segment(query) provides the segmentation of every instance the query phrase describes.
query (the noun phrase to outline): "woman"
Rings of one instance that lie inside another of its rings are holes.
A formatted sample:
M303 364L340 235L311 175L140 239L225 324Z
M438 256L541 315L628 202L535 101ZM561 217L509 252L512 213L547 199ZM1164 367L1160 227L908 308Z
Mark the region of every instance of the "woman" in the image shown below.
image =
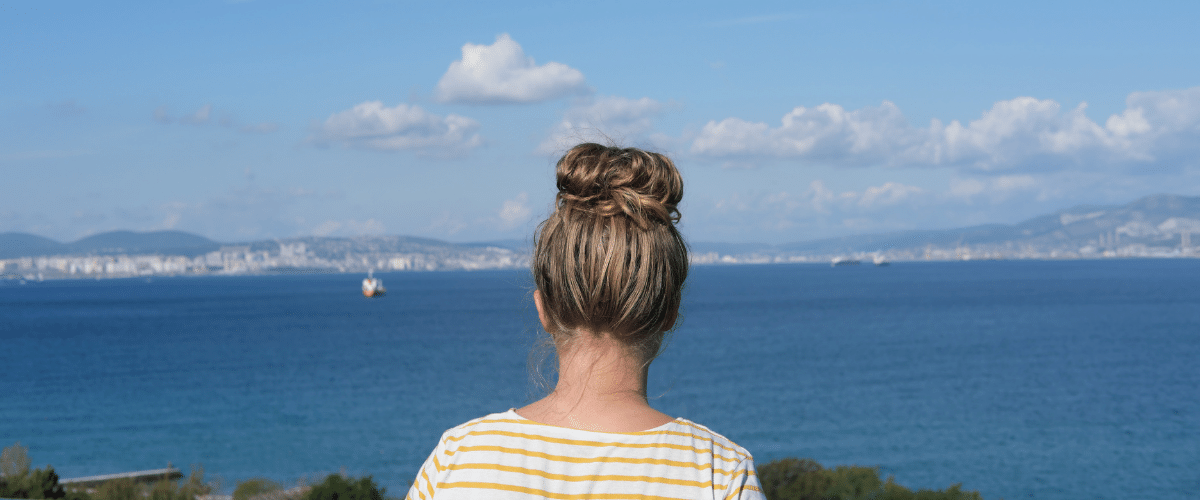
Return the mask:
M555 212L539 228L533 263L534 301L543 327L552 337L558 361L558 379L553 393L525 407L476 419L447 431L423 466L408 494L408 499L641 498L698 499L762 498L750 453L724 437L688 420L667 416L648 405L646 390L648 368L677 319L687 267L687 249L674 224L680 219L677 206L682 197L682 178L670 160L661 154L589 144L574 147L558 161Z

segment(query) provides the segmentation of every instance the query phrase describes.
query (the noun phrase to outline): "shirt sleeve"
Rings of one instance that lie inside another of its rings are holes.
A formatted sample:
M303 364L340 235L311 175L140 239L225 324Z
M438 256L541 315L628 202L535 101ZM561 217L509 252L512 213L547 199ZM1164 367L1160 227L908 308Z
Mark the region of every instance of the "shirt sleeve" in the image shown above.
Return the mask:
M439 461L439 457L444 451L445 437L444 435L437 445L421 467L404 500L432 500L436 491L437 479L441 470L441 465Z
M722 498L726 500L767 500L763 492L757 477L752 457L747 456L744 460L740 461L733 472L732 480L726 489Z

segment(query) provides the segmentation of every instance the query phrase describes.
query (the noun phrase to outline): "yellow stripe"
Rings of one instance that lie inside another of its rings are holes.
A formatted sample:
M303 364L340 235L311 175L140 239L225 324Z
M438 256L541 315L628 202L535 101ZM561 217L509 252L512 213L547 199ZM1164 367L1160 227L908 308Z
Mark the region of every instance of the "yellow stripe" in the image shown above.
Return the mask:
M728 484L719 488L722 489L726 489L733 485L733 483L737 481L737 479L743 476L747 476L747 480L751 477L755 477L755 471L743 469L737 471L731 476L729 484ZM739 490L744 489L753 489L757 490L757 488L752 485L747 484L744 482Z
M643 458L607 457L586 458L555 455L516 448L512 448L497 446L464 446L456 450L465 452L474 451L489 451L516 454L555 461L571 463L604 463L613 462L620 463L643 464L665 465L684 468L690 468L699 470L712 469L714 474L731 475L733 472L715 468L708 464L697 464L689 462L661 459ZM452 456L456 451L447 451Z
M759 488L752 485L743 485L743 487L733 492L728 496L724 499L727 500L732 499L740 496L740 492L748 490L751 491L762 492Z
M429 491L430 498L432 498L434 493L433 490L433 485L431 481L430 481L424 468L421 468L421 475ZM420 489L418 485L418 491L420 494ZM422 498L424 499L424 495L422 494Z
M457 483L440 483L438 488L470 488L511 491L533 495L545 498L568 500L586 499L609 500L629 499L638 500L689 500L678 498L635 494L629 493L601 493L565 494L518 486L497 483L475 482L459 482Z
M603 432L607 434L632 435L670 435L693 438L698 438L724 450L734 453L741 459L747 458L745 454L732 447L724 445L711 438L690 433L667 430L662 430L658 431L620 432ZM476 423L509 423L525 425L535 425L553 428L561 428L561 427L534 421L526 419L522 420L512 419L484 419ZM693 423L676 418L673 422L688 426L705 432L711 435L715 433L708 429Z
M680 420L679 423L702 431L712 435L717 435L713 431L693 422ZM714 445L732 452L739 456L739 458L744 459L748 457L749 455L730 447L725 446L713 440L712 441Z
M417 498L423 500L425 499L424 495L420 490L420 477L417 477L405 498L405 500L417 500ZM417 491L418 497L413 497L412 494L413 491Z
M433 454L432 457L434 467L437 472L440 473L442 472L442 467L440 463L438 462L436 454Z
M510 423L526 425L535 425L556 428L564 428L564 427L548 424L526 419L522 420L514 419L485 419L476 423ZM669 433L683 435L691 435L675 431L659 430L661 431L650 430L646 431L624 432L591 431L607 434L632 435L652 435ZM680 422L677 418L674 422Z
M508 431L494 430L484 431L471 431L465 435L457 437L446 437L450 441L459 441L471 435L490 435L521 438L574 446L611 447L635 449L670 448L702 454L707 454L708 450L685 445L666 443L609 443L597 441L576 440L556 438ZM723 456L714 454L712 457L727 461L737 462L742 458L727 458Z
M548 479L572 482L587 481L625 481L642 482L701 488L712 488L712 482L680 480L647 476L619 475L599 475L577 476L550 473L534 469L519 467L479 463L477 464L454 464L450 466L450 470L472 469L477 470L491 470L537 476Z

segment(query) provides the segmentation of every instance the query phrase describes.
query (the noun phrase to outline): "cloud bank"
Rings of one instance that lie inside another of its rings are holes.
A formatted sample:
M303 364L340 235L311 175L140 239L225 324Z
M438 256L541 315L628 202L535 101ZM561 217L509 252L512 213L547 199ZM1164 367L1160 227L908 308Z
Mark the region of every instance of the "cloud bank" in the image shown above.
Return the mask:
M526 56L521 46L506 34L501 34L492 45L477 45L468 43L463 46L461 59L452 63L437 85L436 90L437 99L442 102L475 104L530 103L553 99L571 94L587 93L588 89L582 72L560 63L552 62L538 66L531 57Z
M505 200L498 212L498 216L502 222L501 226L505 228L511 228L528 221L532 213L532 211L528 204L528 194L525 192L521 192L514 198L509 200Z
M481 145L482 141L476 131L479 127L478 122L468 118L451 114L444 117L429 113L420 107L401 103L388 109L379 101L369 101L357 105L351 109L333 114L320 125L310 138L310 142L319 145L337 143L346 147L389 151L408 150L434 154L453 155L463 153Z
M1075 168L1133 168L1148 166L1171 169L1195 163L1200 141L1200 86L1189 89L1130 93L1124 112L1110 116L1102 125L1086 117L1086 103L1067 110L1055 101L1023 97L998 102L970 123L932 121L928 127L912 127L895 104L885 101L880 106L851 110L829 103L810 108L798 106L782 117L778 126L732 118L707 123L691 144L691 153L718 158L787 158L840 166L945 166L980 172L1036 170L1041 171Z
M549 135L537 148L538 153L545 154L560 152L574 145L585 141L605 143L611 140L623 143L639 139L646 139L653 128L653 121L665 109L663 104L649 98L633 99L615 96L607 96L581 101L563 113L562 120L553 127Z

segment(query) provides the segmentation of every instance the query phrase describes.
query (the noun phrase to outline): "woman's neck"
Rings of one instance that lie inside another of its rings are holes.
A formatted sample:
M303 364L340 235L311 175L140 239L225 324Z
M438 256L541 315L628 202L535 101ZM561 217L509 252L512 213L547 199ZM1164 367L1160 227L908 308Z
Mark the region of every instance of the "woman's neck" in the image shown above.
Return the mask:
M607 432L633 432L653 428L673 420L649 406L646 393L648 363L610 335L595 335L582 331L576 333L569 343L558 345L559 363L558 381L553 392L541 400L518 410L519 414L531 420L549 424L580 429Z

